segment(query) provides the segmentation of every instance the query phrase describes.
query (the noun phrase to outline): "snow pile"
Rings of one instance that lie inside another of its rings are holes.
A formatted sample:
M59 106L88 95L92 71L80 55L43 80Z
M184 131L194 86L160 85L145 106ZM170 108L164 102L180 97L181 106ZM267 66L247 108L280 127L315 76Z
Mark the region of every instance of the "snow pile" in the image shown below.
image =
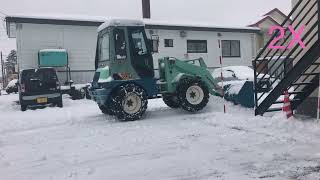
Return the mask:
M13 79L15 80L11 80L8 84L6 88L6 89L10 88L15 87L18 81L17 79Z
M191 114L178 109L170 109L159 99L149 101L149 108L143 120L131 122L119 122L110 116L103 115L94 102L87 100L72 101L64 97L64 108L47 108L21 112L15 101L19 99L17 95L5 95L0 97L0 169L1 179L20 180L65 180L74 179L85 180L118 179L122 180L131 179L147 180L196 179L228 179L232 180L277 179L285 180L296 179L317 179L320 175L319 171L320 147L319 141L320 133L320 125L313 122L296 119L286 120L283 113L270 114L269 117L254 116L252 109L246 109L227 103L227 114L223 114L223 102L221 98L211 97L208 106L202 112Z
M66 53L68 51L65 49L43 49L38 52L43 53L56 52L58 52Z
M98 83L105 83L112 82L114 80L112 76L110 76L106 79L103 79L99 78Z
M254 70L251 68L247 66L228 66L222 68L223 76L225 78L232 78L240 80L249 80L253 81L254 79ZM213 71L212 76L215 78L220 78L221 74L221 68L218 68ZM259 73L258 78L262 78L266 79L271 77L269 75L261 74L260 74Z
M247 81L227 81L229 82L224 82L224 86L227 87L228 87L228 88L226 93L230 95L235 95L239 94L240 91L246 82ZM221 83L218 84L221 85Z

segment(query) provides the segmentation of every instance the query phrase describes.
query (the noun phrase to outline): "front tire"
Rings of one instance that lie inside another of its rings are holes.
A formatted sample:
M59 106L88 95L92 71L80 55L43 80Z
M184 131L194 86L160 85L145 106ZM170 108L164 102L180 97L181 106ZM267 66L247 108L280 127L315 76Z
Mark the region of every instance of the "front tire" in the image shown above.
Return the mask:
M180 107L180 106L177 96L173 95L164 94L162 97L162 98L164 102L168 107L173 108L175 109Z
M182 79L177 88L177 94L180 105L183 109L189 112L196 112L202 110L207 104L209 100L209 92L207 87L201 80L197 79L196 79L184 78L186 79Z
M102 105L100 106L99 107L99 108L103 114L111 115L115 115L114 114L113 110L109 107L109 108L106 106Z
M141 87L134 84L127 84L119 87L115 92L111 99L114 104L114 112L117 117L119 120L130 121L138 120L139 119L143 116L146 111L148 102L148 99L146 91L142 88Z

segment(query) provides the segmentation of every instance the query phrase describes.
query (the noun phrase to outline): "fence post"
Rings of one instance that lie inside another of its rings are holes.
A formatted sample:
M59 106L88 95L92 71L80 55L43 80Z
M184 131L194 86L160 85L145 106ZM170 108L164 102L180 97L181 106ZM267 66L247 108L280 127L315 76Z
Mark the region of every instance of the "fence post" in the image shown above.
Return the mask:
M256 109L258 106L258 101L257 86L257 71L256 67L257 69L257 64L255 58L252 63L253 63L254 75L254 87L253 85L254 91L254 105L255 103L254 108L255 111ZM257 115L256 112L255 113L255 115Z
M4 64L2 51L1 53L0 51L1 66L2 76L2 88L0 90L3 89L4 89L5 81L4 65Z
M320 115L320 75L319 73L319 78L318 83L319 81L318 90L317 105L317 112L316 110L317 114L317 120L319 123ZM320 29L319 31L320 23L319 21L320 17L320 11L319 13L320 7L320 0L317 0L318 20L318 41L320 38ZM319 46L318 47L319 49Z

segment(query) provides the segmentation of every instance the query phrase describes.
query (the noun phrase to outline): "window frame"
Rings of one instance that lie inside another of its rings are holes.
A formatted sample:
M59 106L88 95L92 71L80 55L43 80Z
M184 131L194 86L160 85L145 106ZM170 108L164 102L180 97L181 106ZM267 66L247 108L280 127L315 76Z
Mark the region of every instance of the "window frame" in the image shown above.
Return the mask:
M187 53L208 53L208 41L206 40L187 40ZM206 48L204 51L200 51L194 52L196 51L190 51L188 48L189 43L204 43L205 42Z
M145 41L145 39L144 35L143 30L140 29L132 31L130 33L130 38L134 49L138 48L134 45L136 45L135 39L138 39L136 38L134 38L134 34L138 35L142 35L139 38L141 41L140 40L141 46L141 50L146 50L144 51L140 51L143 53L139 54L140 53L134 55L136 55L143 56L149 54L148 44L146 43L149 43Z
M223 48L223 42L228 42L229 44L229 48L230 52L228 53L231 55L224 55L223 53L223 49L221 49L222 51L222 57L225 58L241 58L241 41L239 40L222 40L221 43L221 48ZM232 55L232 42L237 42L239 46L239 50L238 54L240 55Z
M99 48L98 46L98 61L99 63L104 62L109 62L110 60L110 55L111 57L110 50L110 35L109 31L106 31L104 32L99 35L98 44ZM103 39L105 36L106 34L108 37L108 52L109 58L107 59L102 59L102 51L103 53L102 45Z
M174 39L164 39L164 47L174 47ZM170 44L170 40L172 43L173 44ZM168 43L165 42L169 41L168 42Z

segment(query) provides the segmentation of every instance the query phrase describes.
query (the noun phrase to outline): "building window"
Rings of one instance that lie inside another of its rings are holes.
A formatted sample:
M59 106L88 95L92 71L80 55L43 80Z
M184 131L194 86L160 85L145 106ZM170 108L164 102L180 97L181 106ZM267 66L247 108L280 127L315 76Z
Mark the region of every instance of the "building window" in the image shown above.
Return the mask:
M187 52L190 53L207 53L207 40L187 40Z
M240 48L240 41L238 40L222 40L222 56L225 57L241 57Z
M173 39L164 39L164 47L173 47Z

